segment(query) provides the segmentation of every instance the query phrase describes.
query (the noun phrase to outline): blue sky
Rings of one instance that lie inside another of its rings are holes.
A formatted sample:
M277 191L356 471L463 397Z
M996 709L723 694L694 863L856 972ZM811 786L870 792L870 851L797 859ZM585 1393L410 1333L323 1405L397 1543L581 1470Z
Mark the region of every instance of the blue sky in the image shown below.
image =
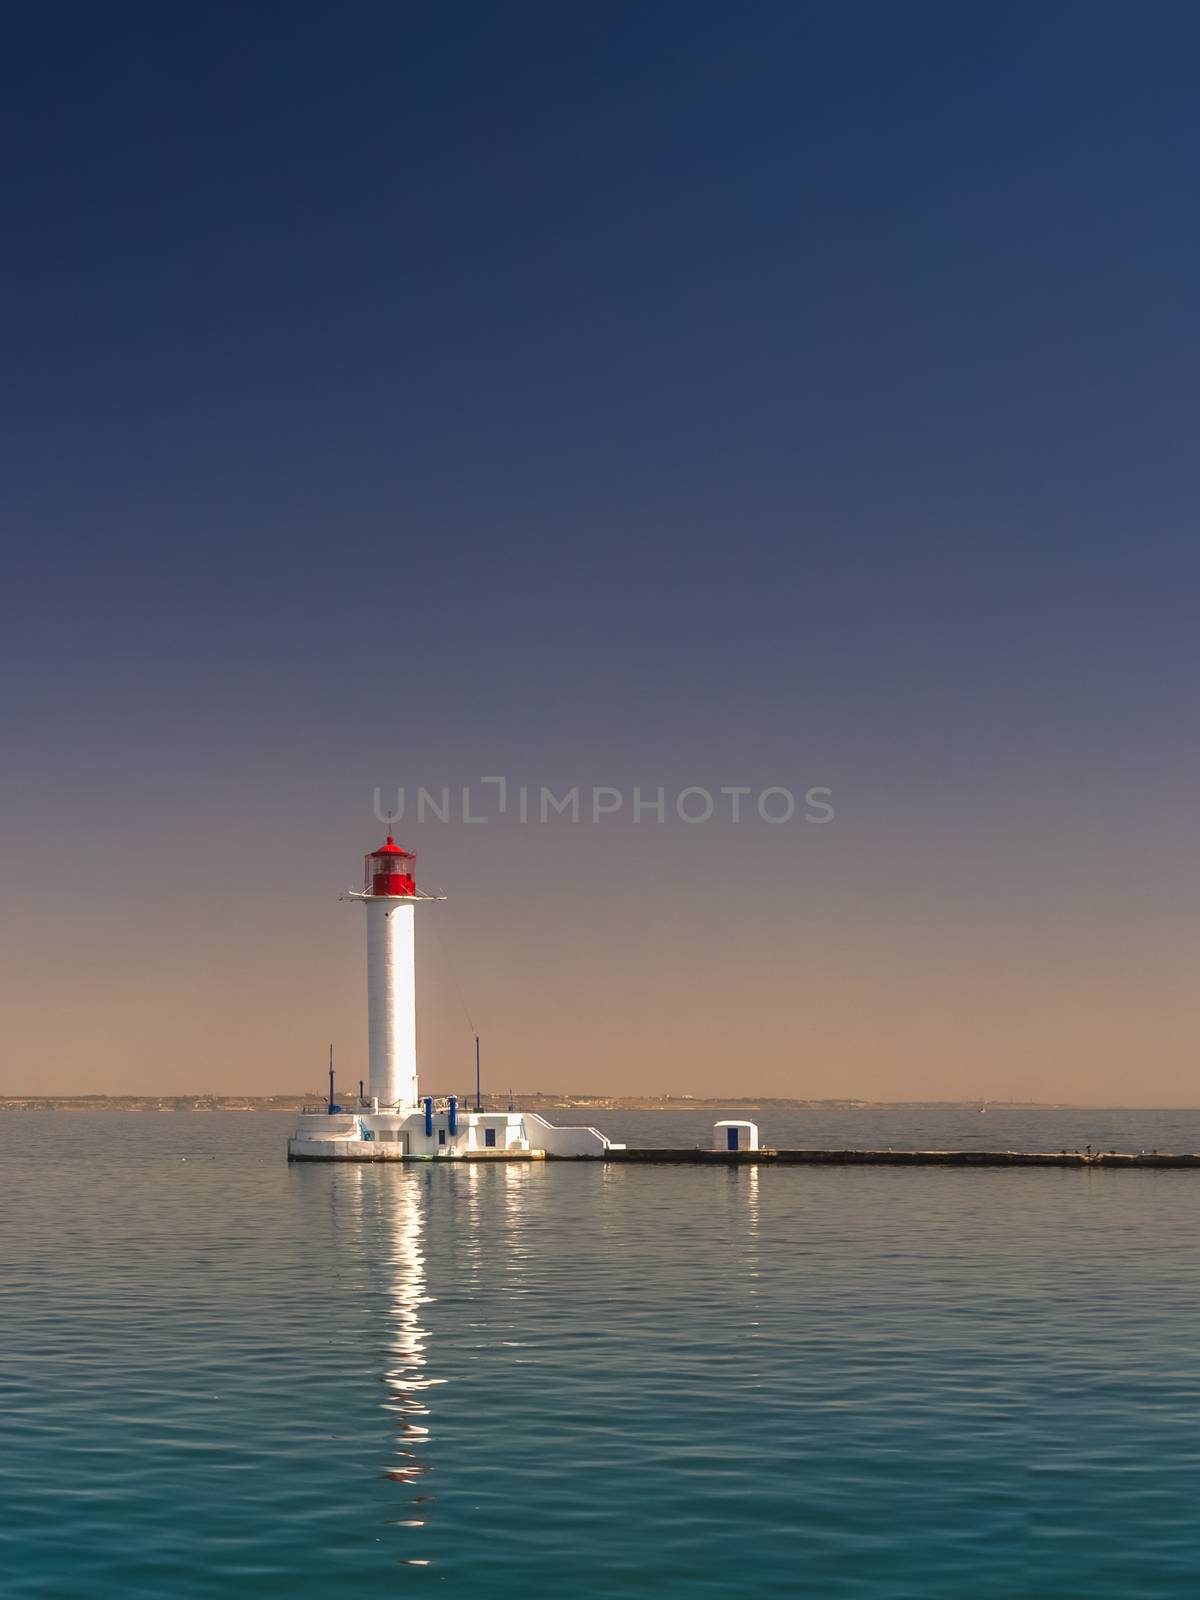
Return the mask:
M373 837L372 786L459 783L490 772L533 783L831 785L839 811L833 828L610 831L424 829L408 840L455 893L453 939L503 1072L519 1085L714 1090L749 1077L766 1091L1189 1099L1194 1046L1195 490L1197 12L1186 5L638 6L218 6L179 10L116 4L10 16L0 72L5 197L1 642L7 782L0 832L17 1003L6 1079L36 1086L295 1086L332 1033L361 1050L360 937L330 903ZM81 1004L52 1018L62 954L56 852L67 837L89 846L88 889L74 906ZM450 1005L432 965L426 983L430 1072L458 1070ZM713 985L729 1039L712 1044Z

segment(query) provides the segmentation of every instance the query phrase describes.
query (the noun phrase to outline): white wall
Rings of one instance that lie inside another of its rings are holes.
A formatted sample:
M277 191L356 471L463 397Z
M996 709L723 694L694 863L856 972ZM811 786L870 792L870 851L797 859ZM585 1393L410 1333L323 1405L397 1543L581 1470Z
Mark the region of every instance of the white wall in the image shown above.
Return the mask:
M312 1139L343 1139L357 1137L356 1117L352 1114L302 1113L298 1118L294 1137Z
M524 1116L530 1148L543 1150L549 1155L564 1157L596 1157L602 1155L609 1142L597 1129L586 1126L555 1126L536 1113L524 1112Z

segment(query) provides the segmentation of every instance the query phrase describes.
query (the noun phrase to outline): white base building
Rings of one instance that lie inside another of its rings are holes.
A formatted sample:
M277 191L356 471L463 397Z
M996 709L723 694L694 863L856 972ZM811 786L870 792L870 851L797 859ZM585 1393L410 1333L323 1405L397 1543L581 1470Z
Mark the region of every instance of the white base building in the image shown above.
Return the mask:
M531 1111L458 1111L449 1101L405 1112L344 1111L303 1113L288 1144L289 1160L334 1160L385 1161L390 1160L601 1159L610 1142L596 1128L580 1126L557 1127Z

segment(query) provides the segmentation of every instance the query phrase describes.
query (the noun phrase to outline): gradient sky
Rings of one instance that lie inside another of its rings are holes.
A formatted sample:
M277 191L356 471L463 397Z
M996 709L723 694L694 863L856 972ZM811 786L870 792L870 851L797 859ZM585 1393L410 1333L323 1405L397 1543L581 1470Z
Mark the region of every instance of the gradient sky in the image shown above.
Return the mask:
M467 1081L477 1025L492 1088L1200 1103L1196 528L1200 13L1192 4L854 4L128 5L10 10L0 62L3 184L2 870L3 1091L277 1091L319 1085L329 1039L350 1079L366 1059L362 912L336 901L380 836L371 794L506 775L514 785L830 787L833 823L406 823L398 832L448 902L421 913L422 1059L432 1089Z

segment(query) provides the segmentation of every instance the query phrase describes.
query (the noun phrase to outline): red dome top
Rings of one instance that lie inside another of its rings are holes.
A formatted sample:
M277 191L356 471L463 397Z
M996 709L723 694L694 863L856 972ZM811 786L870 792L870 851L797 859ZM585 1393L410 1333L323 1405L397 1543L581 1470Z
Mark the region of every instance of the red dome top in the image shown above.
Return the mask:
M386 843L371 853L372 857L385 856L394 856L410 860L415 860L415 855L403 849L395 844L393 836L389 833Z

